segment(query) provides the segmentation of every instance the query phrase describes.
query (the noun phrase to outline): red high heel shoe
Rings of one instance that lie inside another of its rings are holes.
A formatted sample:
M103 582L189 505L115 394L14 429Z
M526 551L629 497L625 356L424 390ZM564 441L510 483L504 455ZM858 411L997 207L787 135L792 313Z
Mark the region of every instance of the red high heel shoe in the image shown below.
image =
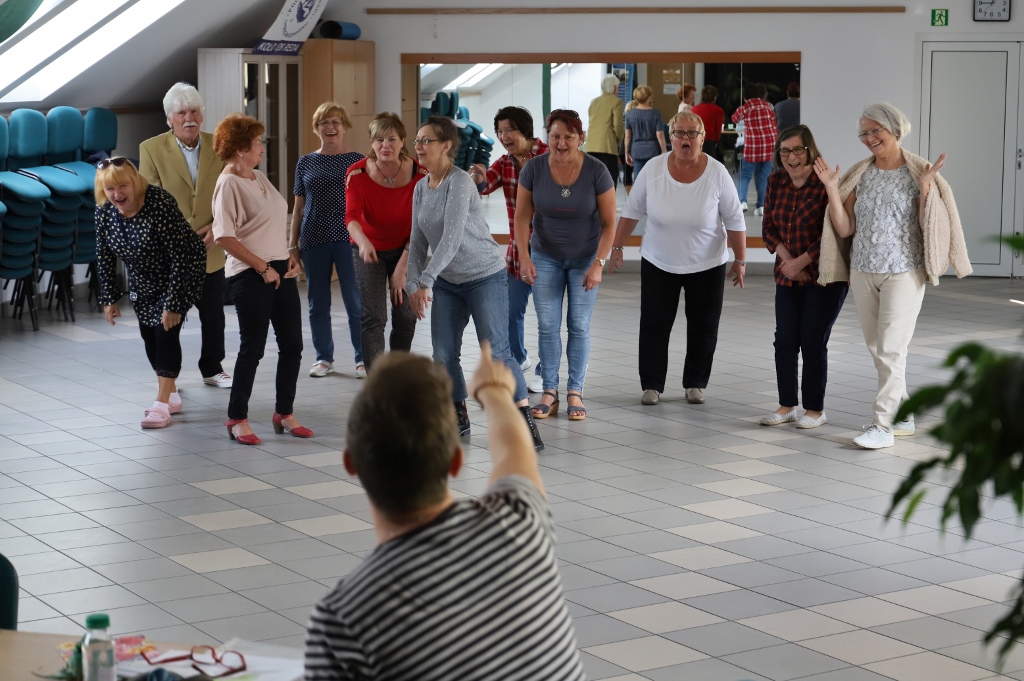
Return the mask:
M247 419L232 419L223 423L227 428L230 439L244 445L260 445L262 440L254 433L245 435L241 434L236 434L233 429L235 426L248 423Z
M309 428L302 426L298 426L291 428L283 424L283 419L290 418L293 414L283 415L275 412L272 419L274 429L277 434L282 434L287 430L293 437L306 438L310 438L314 436L314 432Z

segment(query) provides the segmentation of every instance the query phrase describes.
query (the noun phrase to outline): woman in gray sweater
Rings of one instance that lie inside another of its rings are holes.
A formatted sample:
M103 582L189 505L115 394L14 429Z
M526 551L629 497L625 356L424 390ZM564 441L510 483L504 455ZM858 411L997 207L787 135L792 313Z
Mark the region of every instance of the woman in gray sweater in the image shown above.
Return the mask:
M527 386L521 368L511 355L508 333L508 296L504 257L490 233L475 183L466 172L456 167L453 160L459 143L458 131L452 119L432 115L418 131L413 144L419 164L429 171L429 177L417 184L414 193L406 289L413 309L419 319L425 318L427 305L432 299L431 330L434 360L445 366L452 381L452 394L461 437L470 435L470 423L466 406L467 388L460 361L463 333L472 316L479 342L489 341L493 358L504 362L511 370L516 382L514 398L530 429L536 449L540 451L544 446L529 409ZM428 245L432 255L427 265Z

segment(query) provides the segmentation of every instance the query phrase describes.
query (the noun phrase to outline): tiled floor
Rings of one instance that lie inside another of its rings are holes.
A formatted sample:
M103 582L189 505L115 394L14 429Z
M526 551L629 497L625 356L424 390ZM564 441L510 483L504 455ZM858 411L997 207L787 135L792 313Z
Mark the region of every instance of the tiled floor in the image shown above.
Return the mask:
M1024 561L1024 532L1009 501L991 501L974 539L966 542L955 525L946 536L937 532L941 479L908 526L883 522L889 493L914 462L940 453L923 430L886 451L853 449L850 440L868 420L876 379L849 299L832 335L828 425L813 431L759 428L757 418L776 405L773 362L773 281L752 276L746 290L728 288L716 364L706 405L688 406L679 385L684 339L681 315L674 338L669 391L657 407L641 407L636 372L639 279L618 273L602 283L592 328L593 344L587 383L588 420L571 424L562 415L539 423L548 448L540 459L558 528L563 581L591 679L787 680L844 681L973 681L997 676L992 656L978 646L984 631L1000 616ZM229 442L221 425L229 392L203 386L195 369L199 338L194 320L185 327L184 411L167 430L141 432L137 423L156 390L130 313L113 329L81 306L77 325L44 314L39 334L8 318L0 323L0 550L15 562L22 578L22 629L76 633L88 612L107 611L117 632L144 632L152 639L199 642L236 636L300 646L309 607L375 546L364 496L340 465L348 406L360 386L344 357L347 336L343 308L336 297L335 331L342 374L320 379L300 377L296 412L318 435L308 442L271 433L273 348L268 349L251 407L264 446L251 449ZM927 293L910 360L909 379L915 387L944 377L938 362L954 344L971 338L1020 351L1021 311L1006 300L1024 297L1020 280L947 280ZM470 496L484 489L488 467L485 426L477 410L468 468L451 486ZM1023 650L1013 655L1002 673L1024 680ZM416 350L429 353L429 331L424 323L416 335ZM228 348L237 348L236 324L229 314Z

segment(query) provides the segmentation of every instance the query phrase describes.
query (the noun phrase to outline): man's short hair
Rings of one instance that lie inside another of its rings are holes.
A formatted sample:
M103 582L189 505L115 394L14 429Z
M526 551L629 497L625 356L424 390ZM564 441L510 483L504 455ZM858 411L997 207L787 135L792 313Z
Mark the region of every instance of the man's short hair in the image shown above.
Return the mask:
M508 120L512 130L519 131L526 139L534 139L534 122L531 114L526 108L518 106L507 106L498 110L494 118L494 127L496 134L500 122L504 120Z
M178 82L171 87L164 96L163 105L166 118L170 119L175 112L187 108L198 108L202 113L204 109L204 102L198 90L192 85L186 82Z
M390 352L375 361L362 390L357 396L350 410L347 431L347 447L352 463L367 494L375 507L388 516L404 516L445 499L449 471L454 453L459 446L457 424L451 393L451 382L444 367L424 357L402 352Z

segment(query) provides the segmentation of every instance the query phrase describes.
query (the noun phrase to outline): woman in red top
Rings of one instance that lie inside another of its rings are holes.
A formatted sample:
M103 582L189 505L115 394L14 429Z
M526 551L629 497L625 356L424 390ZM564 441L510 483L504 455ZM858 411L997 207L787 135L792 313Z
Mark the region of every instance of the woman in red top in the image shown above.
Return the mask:
M372 148L367 158L352 165L347 173L346 184L347 201L345 218L352 243L358 247L358 253L353 253L354 270L362 301L362 335L363 357L368 372L375 359L385 352L384 333L387 322L387 291L390 286L392 310L391 350L410 351L417 319L404 293L408 255L408 246L412 223L412 201L415 185L426 173L404 149L406 130L398 114L386 112L376 115L368 126Z
M706 85L701 92L701 102L691 108L692 112L698 115L703 120L706 135L703 145L702 151L709 156L721 162L722 158L718 148L724 121L724 110L715 103L719 94L714 85Z

